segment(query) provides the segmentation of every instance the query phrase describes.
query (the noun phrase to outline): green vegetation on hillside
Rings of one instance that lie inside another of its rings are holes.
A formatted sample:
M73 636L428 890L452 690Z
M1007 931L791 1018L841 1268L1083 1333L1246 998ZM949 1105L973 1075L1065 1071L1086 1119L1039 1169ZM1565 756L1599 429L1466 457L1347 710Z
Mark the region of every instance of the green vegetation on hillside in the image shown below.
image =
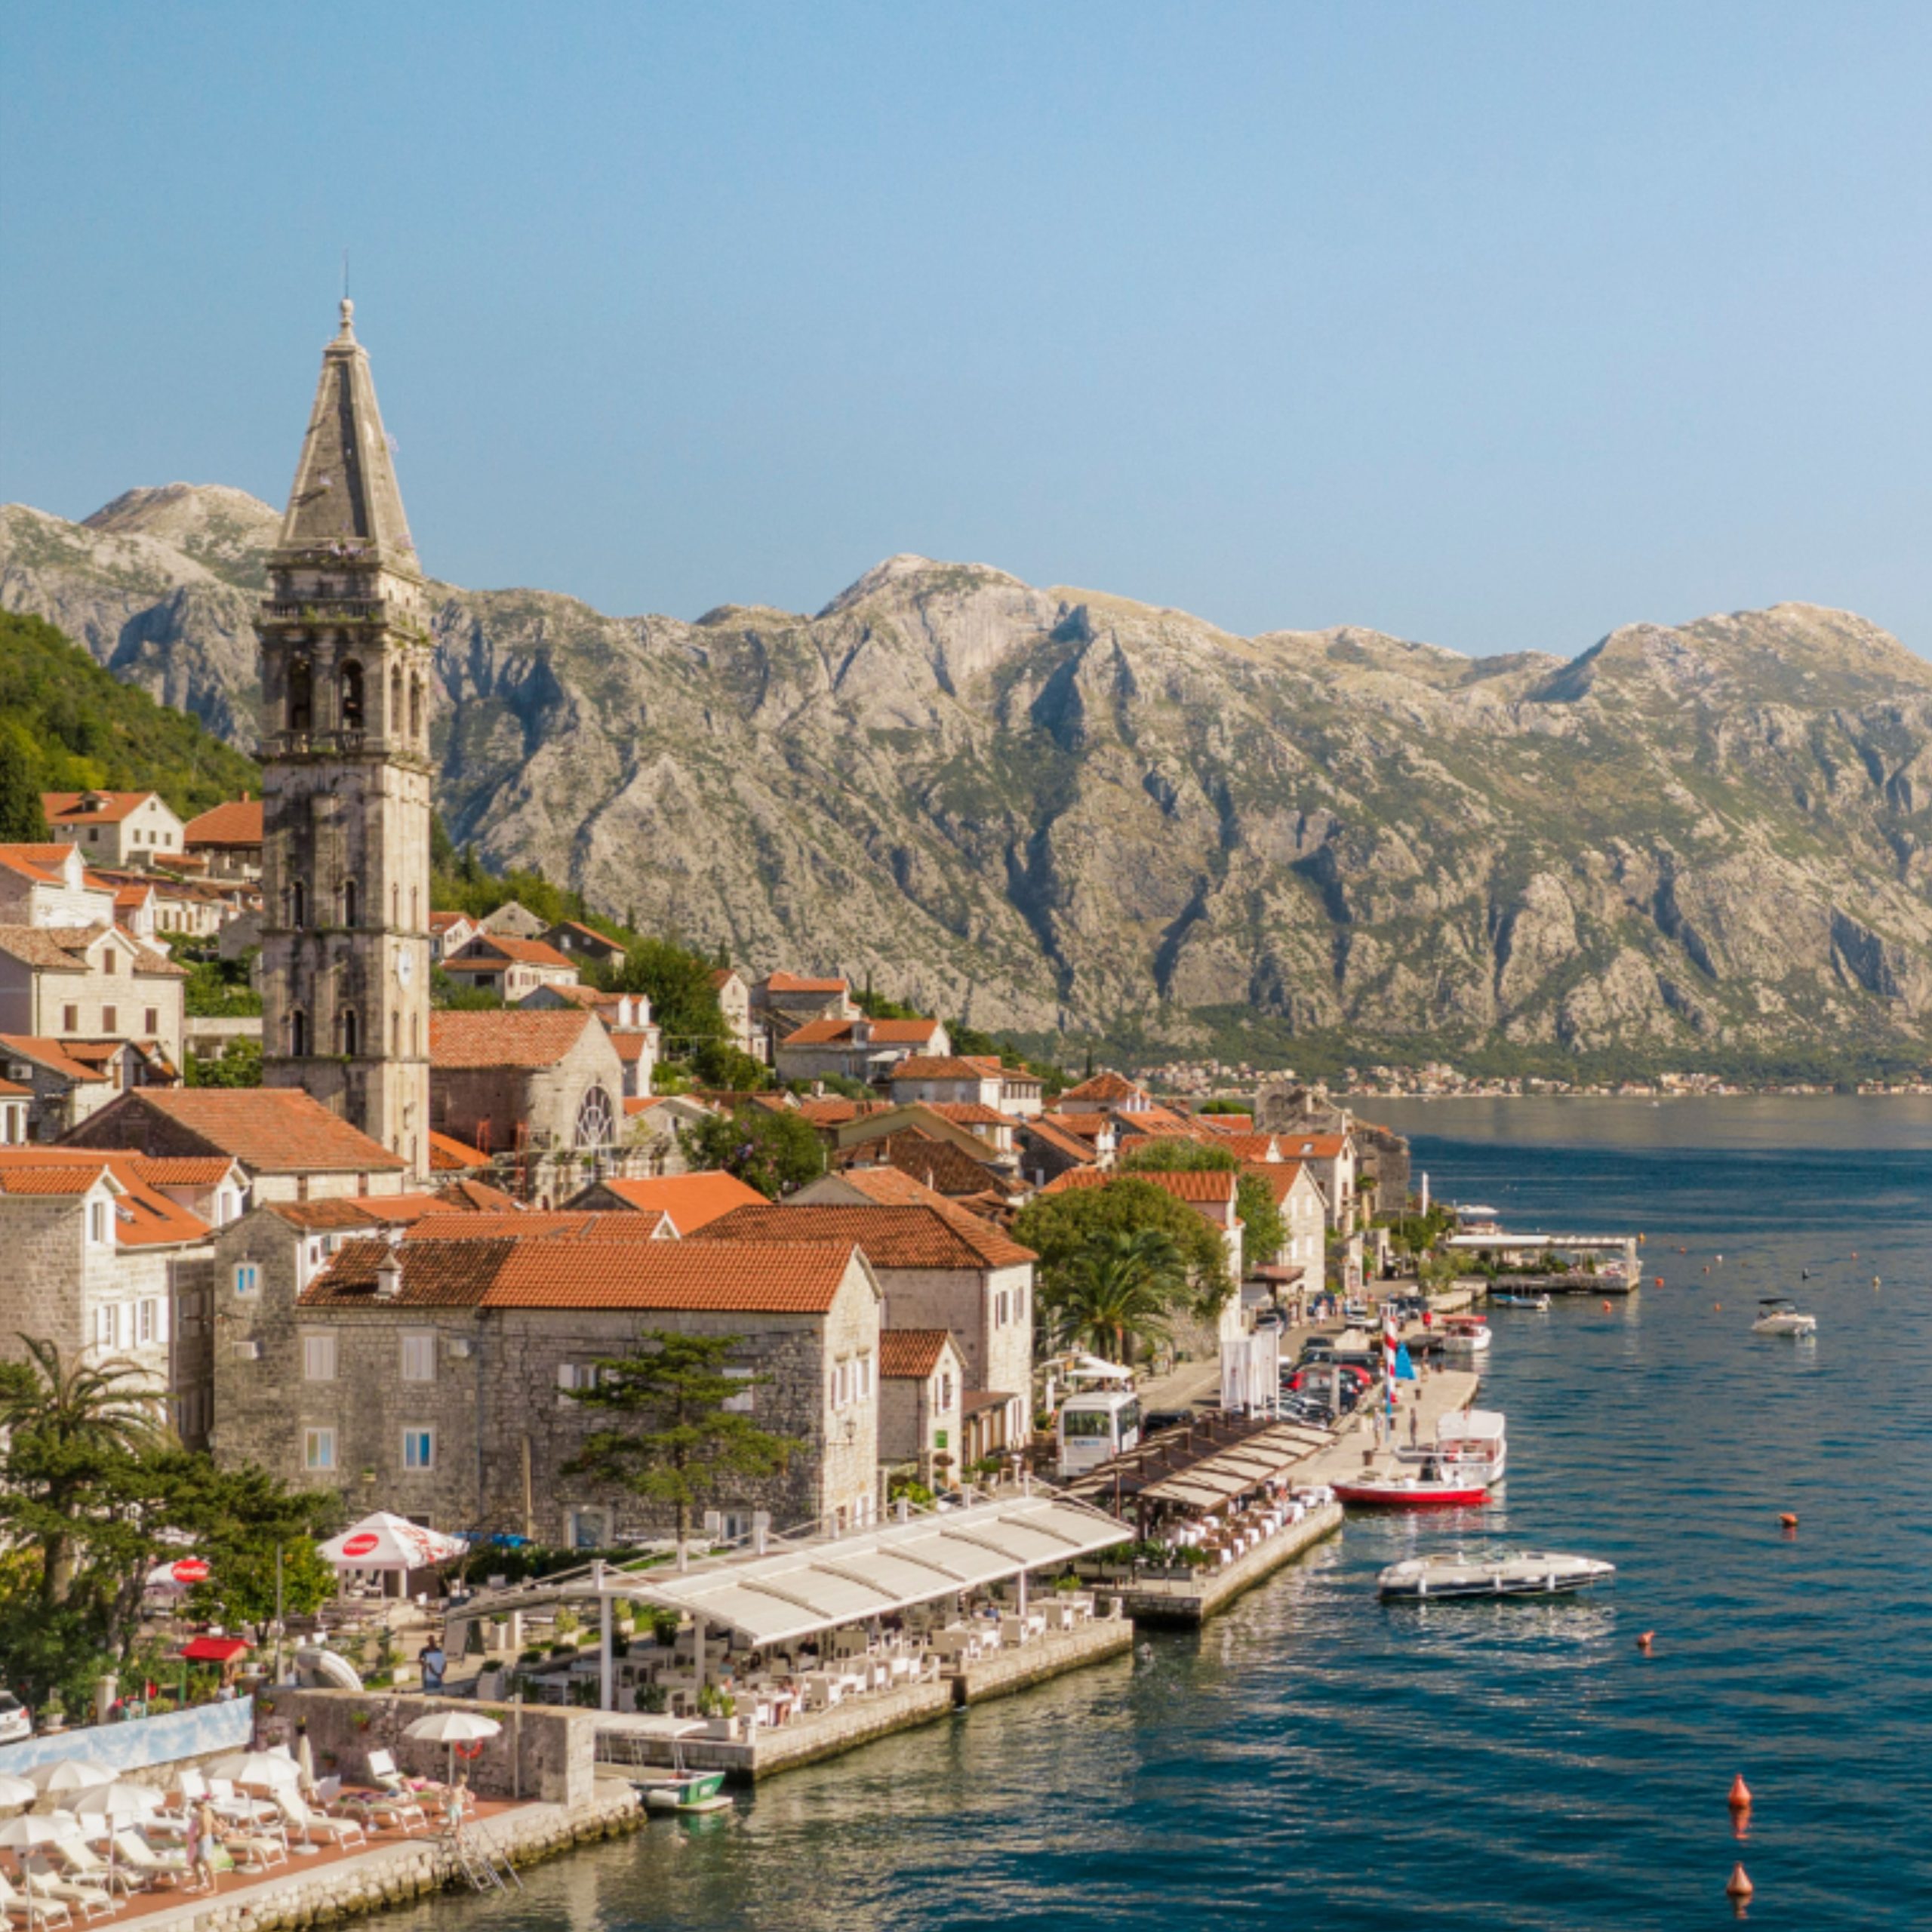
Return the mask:
M35 617L0 612L0 800L17 790L23 773L32 792L152 789L185 819L260 786L260 769L253 760L212 736L196 719L162 705L137 688L121 683L57 628ZM0 823L0 837L32 837L32 831Z

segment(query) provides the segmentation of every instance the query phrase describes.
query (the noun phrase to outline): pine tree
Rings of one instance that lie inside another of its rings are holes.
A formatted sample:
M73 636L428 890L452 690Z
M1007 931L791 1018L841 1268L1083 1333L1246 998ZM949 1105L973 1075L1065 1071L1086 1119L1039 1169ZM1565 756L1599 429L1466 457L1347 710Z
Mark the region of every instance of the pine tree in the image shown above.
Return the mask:
M595 1386L570 1392L574 1399L635 1426L601 1428L586 1438L580 1450L564 1466L565 1474L584 1474L675 1509L680 1566L683 1564L694 1507L718 1494L728 1477L764 1477L782 1472L796 1442L759 1427L742 1413L727 1411L724 1404L771 1379L765 1376L728 1376L724 1364L743 1337L646 1331L627 1355L599 1361Z

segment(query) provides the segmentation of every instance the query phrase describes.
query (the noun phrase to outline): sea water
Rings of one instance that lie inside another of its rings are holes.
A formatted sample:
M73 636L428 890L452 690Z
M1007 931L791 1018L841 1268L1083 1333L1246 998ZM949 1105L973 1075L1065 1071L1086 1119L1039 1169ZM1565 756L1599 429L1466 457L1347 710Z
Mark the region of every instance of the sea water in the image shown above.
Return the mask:
M418 1932L638 1927L697 1932L901 1932L901 1928L1678 1928L1730 1924L1724 1881L1741 1860L1757 1887L1748 1923L1806 1928L1932 1926L1932 1103L1730 1102L1374 1104L1363 1110L1411 1134L1436 1198L1487 1201L1513 1226L1573 1232L1643 1231L1644 1290L1629 1300L1559 1300L1548 1315L1497 1309L1483 1399L1509 1414L1510 1468L1502 1505L1457 1520L1350 1518L1344 1533L1193 1634L1153 1635L1140 1654L775 1780L709 1820L655 1820L636 1837L535 1870L510 1900L443 1900L417 1912ZM1375 1573L1408 1552L1490 1544L1581 1552L1620 1566L1609 1593L1561 1603L1380 1607ZM1788 1292L1820 1318L1815 1343L1752 1337L1757 1296ZM1740 1841L1725 1801L1740 1772L1756 1796Z

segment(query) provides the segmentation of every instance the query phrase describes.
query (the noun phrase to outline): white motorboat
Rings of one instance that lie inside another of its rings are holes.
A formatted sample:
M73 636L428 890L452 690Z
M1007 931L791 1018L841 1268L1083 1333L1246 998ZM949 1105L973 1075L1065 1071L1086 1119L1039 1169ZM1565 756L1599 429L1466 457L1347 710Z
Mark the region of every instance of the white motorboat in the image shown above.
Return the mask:
M1752 1324L1752 1333L1760 1335L1807 1337L1815 1336L1817 1324L1816 1315L1798 1311L1789 1297L1761 1297L1759 1316Z
M1500 1483L1506 1472L1507 1451L1506 1419L1503 1413L1471 1408L1447 1414L1438 1420L1435 1442L1395 1447L1396 1460L1407 1469L1429 1465L1443 1480L1472 1479L1491 1486Z
M1487 1351L1491 1345L1491 1334L1484 1318L1469 1315L1453 1315L1444 1318L1437 1326L1440 1349L1445 1357L1472 1358Z
M1552 1306L1552 1297L1544 1293L1505 1293L1494 1294L1489 1297L1491 1305L1531 1309L1540 1312L1549 1312Z
M1542 1597L1578 1592L1609 1581L1615 1574L1615 1566L1603 1561L1561 1553L1526 1552L1487 1556L1437 1555L1405 1559L1380 1572L1377 1593L1385 1601L1422 1601L1459 1598Z

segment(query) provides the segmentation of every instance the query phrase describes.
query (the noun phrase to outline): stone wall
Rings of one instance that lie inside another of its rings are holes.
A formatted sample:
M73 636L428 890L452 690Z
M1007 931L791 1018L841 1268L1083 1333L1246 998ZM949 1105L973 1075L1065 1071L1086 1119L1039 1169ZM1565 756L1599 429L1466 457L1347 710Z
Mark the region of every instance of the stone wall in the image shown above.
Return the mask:
M387 1749L405 1774L440 1778L447 1775L448 1749L409 1739L403 1734L415 1720L451 1706L448 1700L414 1695L278 1687L263 1693L257 1700L259 1729L268 1743L293 1743L299 1726L305 1724L320 1776L338 1772L351 1784L365 1780L368 1752ZM533 1799L574 1808L588 1801L592 1793L598 1712L464 1700L457 1708L495 1718L504 1728L475 1757L457 1761L479 1798Z
M613 1123L622 1124L623 1065L605 1027L594 1020L585 1026L577 1042L554 1064L542 1067L432 1068L430 1102L432 1120L437 1130L472 1145L482 1145L478 1136L487 1130L491 1152L512 1148L519 1124L528 1125L527 1144L533 1150L574 1148L579 1111L592 1086L604 1088Z

